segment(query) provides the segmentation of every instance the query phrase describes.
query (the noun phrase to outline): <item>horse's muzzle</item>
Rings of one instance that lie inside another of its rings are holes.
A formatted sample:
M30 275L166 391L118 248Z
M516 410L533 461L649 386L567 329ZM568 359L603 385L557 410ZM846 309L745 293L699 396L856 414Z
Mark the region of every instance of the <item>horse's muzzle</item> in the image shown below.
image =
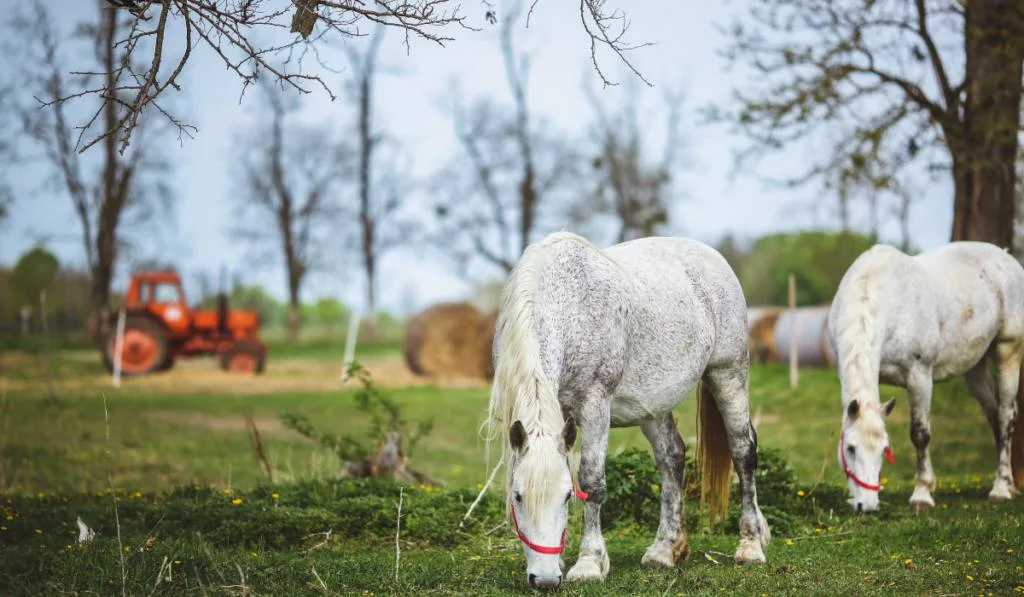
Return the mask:
M529 574L528 577L529 583L533 589L556 589L560 586L562 579L562 575L560 574L549 577L539 577L534 574Z

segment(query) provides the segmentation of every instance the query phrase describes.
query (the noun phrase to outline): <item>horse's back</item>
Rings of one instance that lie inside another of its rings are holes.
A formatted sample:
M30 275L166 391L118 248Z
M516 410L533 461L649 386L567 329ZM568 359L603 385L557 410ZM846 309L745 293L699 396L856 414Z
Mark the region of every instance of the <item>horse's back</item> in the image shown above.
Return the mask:
M709 246L696 240L672 237L649 237L615 245L604 252L617 263L632 288L628 356L613 408L621 420L630 419L631 405L657 412L672 409L699 380L709 365L744 366L747 353L746 304L738 279L723 257Z
M995 338L1024 336L1024 271L1014 258L994 245L987 243L962 241L950 243L912 257L886 245L877 245L857 258L843 278L833 306L830 322L842 327L841 311L847 309L870 308L877 327L876 340L887 339L881 348L883 376L898 381L902 371L918 362L930 364L937 380L963 373L982 358Z

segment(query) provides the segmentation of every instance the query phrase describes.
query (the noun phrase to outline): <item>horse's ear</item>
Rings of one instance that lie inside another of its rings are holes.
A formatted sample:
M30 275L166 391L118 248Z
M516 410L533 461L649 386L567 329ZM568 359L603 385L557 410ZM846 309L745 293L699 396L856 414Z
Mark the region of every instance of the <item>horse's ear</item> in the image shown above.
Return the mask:
M522 451L526 441L526 434L525 429L521 421L516 420L510 428L509 439L512 449L517 452Z
M571 449L575 442L577 434L577 428L574 420L571 416L566 419L563 431L563 436L566 449L567 450Z
M891 398L890 400L886 402L883 406L883 411L885 416L888 417L894 409L895 405L895 398Z
M847 409L847 414L848 418L852 420L856 418L859 412L859 405L858 400L854 399L849 402Z

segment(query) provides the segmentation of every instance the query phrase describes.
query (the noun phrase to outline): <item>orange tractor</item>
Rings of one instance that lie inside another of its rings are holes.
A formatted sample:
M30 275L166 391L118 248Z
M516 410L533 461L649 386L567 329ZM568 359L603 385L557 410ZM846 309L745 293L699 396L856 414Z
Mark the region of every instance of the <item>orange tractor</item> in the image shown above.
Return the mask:
M175 358L209 354L219 354L221 369L253 374L264 372L268 348L259 340L260 316L256 310L228 310L226 295L218 294L216 310L191 309L186 301L179 275L171 270L133 274L124 301L125 317L123 337L121 343L121 372L127 376L141 375L172 368ZM117 311L108 323L109 332L103 342L102 356L105 367L112 371L117 347Z

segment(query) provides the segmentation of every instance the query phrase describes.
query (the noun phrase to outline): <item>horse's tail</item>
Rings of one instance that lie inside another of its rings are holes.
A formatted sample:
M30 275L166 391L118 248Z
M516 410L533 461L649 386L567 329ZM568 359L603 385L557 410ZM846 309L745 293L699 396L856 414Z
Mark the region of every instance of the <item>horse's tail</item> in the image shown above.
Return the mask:
M1016 398L1016 414L1014 428L1014 432L1011 439L1011 469L1015 487L1019 488L1024 487L1024 361L1022 361L1018 382L1018 388Z
M728 437L722 415L717 405L713 394L705 381L698 383L698 402L697 406L698 428L698 447L697 458L700 468L701 492L701 509L707 513L707 521L711 524L725 516L728 505L732 459L728 443Z

